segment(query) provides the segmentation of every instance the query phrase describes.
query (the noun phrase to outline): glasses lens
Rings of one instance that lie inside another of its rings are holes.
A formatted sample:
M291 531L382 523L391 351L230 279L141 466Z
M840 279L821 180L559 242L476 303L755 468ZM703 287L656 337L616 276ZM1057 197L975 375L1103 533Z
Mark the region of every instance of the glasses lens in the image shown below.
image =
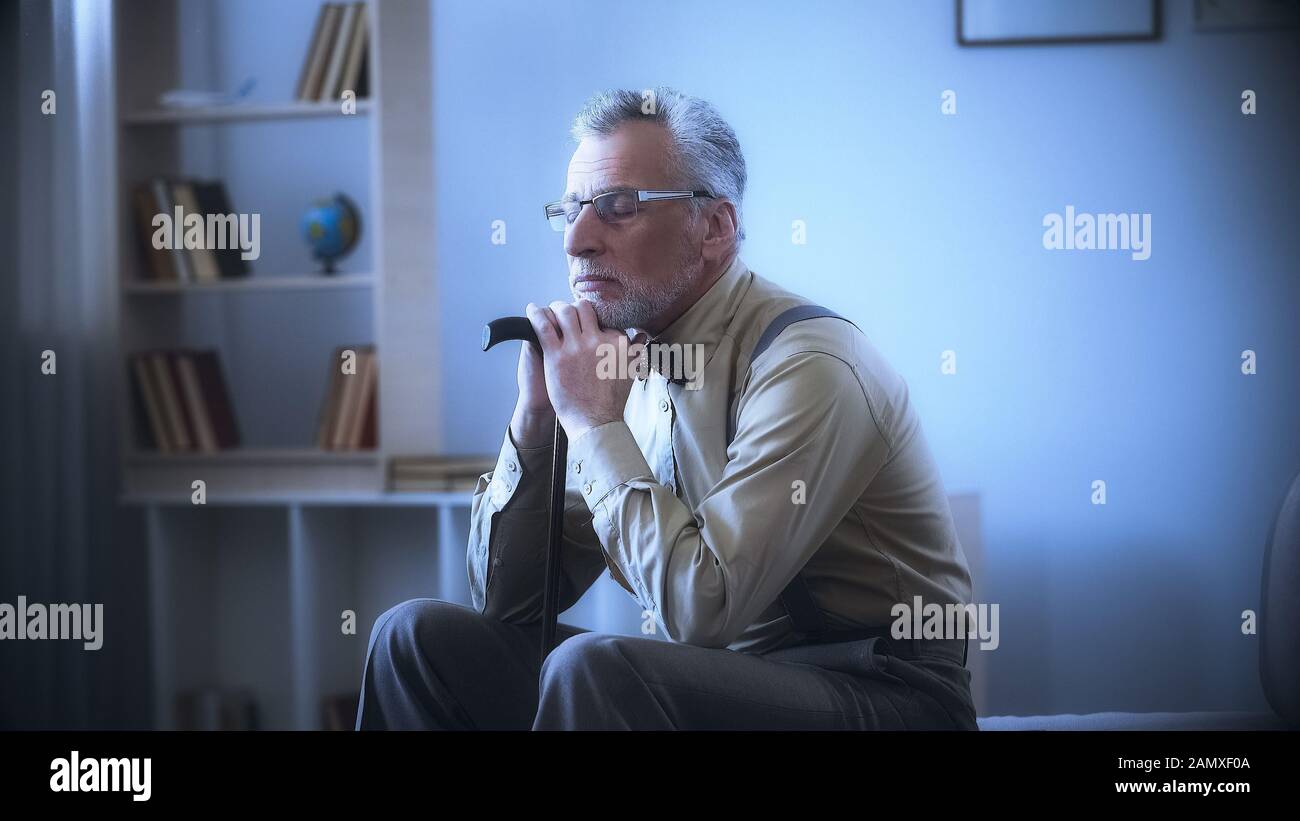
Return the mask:
M577 203L549 203L545 208L546 217L551 227L558 232L563 232L570 220L570 210L575 217L578 209Z
M637 213L637 193L620 191L603 194L595 198L594 205L600 217L607 222L615 222L629 219Z

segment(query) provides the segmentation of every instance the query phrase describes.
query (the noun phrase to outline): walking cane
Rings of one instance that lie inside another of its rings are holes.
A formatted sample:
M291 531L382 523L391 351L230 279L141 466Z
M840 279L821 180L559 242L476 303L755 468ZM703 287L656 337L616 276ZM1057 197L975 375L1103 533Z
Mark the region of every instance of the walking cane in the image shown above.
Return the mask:
M539 668L553 647L557 624L560 571L560 559L567 469L567 436L557 417L555 424L547 546L543 595L543 613ZM493 321L484 326L482 347L485 352L500 342L510 340L521 340L532 343L540 354L541 348L530 321L524 317L505 317Z

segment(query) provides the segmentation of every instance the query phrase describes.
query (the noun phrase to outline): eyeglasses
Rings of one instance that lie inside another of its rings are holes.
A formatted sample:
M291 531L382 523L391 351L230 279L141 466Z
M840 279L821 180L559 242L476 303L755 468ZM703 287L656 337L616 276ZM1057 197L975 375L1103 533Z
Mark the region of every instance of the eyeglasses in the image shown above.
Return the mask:
M641 203L668 200L682 200L694 198L716 198L710 192L701 190L694 191L646 190L617 190L604 193L587 200L566 200L545 205L545 214L552 228L558 232L562 232L577 219L582 207L589 203L593 205L599 218L606 223L624 222L633 218L639 212Z

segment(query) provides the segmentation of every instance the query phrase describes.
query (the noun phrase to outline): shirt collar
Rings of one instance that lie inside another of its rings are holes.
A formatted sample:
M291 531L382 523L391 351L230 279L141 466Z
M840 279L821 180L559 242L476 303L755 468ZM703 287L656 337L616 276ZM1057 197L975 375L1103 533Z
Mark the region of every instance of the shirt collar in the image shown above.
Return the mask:
M752 280L752 273L737 254L721 275L700 298L658 335L647 339L649 343L693 345L702 345L704 354L703 363L707 365L735 314L741 300ZM635 337L645 332L630 330L628 335ZM684 381L669 378L670 382Z

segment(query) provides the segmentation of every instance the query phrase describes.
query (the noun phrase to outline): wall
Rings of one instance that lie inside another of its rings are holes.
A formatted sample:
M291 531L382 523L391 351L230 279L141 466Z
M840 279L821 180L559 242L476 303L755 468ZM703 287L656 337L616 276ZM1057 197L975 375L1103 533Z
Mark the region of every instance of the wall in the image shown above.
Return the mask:
M1204 34L1193 31L1190 2L1165 3L1163 38L1154 43L978 48L956 46L953 3L521 3L439 0L433 16L437 223L446 397L444 439L464 452L496 450L513 404L513 358L477 352L481 322L566 293L561 239L543 223L541 205L563 193L568 121L589 93L604 87L670 84L714 101L737 129L750 166L745 259L758 272L856 320L907 381L949 489L982 494L987 574L981 600L1000 603L1002 639L990 685L993 712L1260 708L1256 638L1240 635L1240 613L1258 606L1263 543L1284 487L1300 466L1297 434L1296 128L1295 32ZM1068 205L1087 212L1149 212L1153 215L1152 258L1141 263L1117 252L1049 252L1042 247L1042 217ZM1239 354L1248 347L1258 353L1259 373L1242 376ZM1243 88L1259 93L1256 117L1238 112ZM940 115L940 93L957 91L958 115ZM806 220L808 244L791 244L791 222ZM1094 479L1107 482L1107 505L1090 503ZM945 349L957 352L957 375L938 370ZM506 220L507 244L490 243L495 219Z

